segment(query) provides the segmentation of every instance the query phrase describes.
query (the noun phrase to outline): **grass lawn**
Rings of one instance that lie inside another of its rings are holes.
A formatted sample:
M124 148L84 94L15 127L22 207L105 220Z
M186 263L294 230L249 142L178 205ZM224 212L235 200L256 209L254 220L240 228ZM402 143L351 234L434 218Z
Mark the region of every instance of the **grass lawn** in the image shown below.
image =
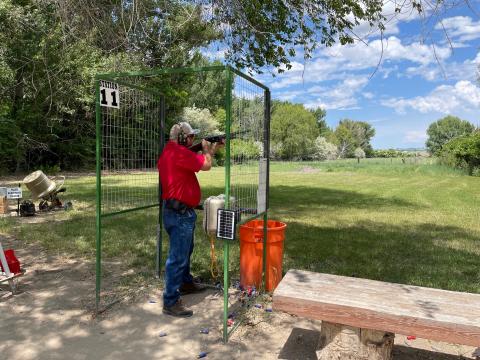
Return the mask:
M400 159L366 159L357 164L356 159L328 162L276 163L271 164L270 218L286 222L288 226L284 260L284 271L294 268L409 284L480 293L480 277L478 269L480 250L480 178L466 176L459 172L436 165L431 161L420 163L408 158L404 164ZM67 178L67 193L62 198L73 201L75 209L69 212L59 212L54 215L55 221L31 224L16 218L0 218L0 233L11 234L24 241L41 243L53 251L93 259L95 254L95 228L94 223L95 177ZM142 276L150 278L154 267L155 236L158 213L153 209L140 211L104 219L104 254L108 273L108 261L120 261L134 269ZM198 275L208 279L210 262L209 243L202 231L199 215L192 269ZM205 197L221 193L223 189L223 168L217 168L199 175ZM231 265L234 278L238 273L238 243L232 246ZM219 260L221 260L222 243L217 243ZM164 251L168 248L165 240Z

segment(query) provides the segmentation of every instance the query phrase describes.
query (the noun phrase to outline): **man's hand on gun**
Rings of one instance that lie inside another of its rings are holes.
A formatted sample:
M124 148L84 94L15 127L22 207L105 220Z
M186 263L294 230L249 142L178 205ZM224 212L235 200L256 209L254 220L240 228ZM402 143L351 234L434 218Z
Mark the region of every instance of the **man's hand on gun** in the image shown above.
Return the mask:
M220 140L222 141L212 143L204 139L202 141L202 147L203 153L207 153L213 156L219 148L220 148L225 145L225 139Z

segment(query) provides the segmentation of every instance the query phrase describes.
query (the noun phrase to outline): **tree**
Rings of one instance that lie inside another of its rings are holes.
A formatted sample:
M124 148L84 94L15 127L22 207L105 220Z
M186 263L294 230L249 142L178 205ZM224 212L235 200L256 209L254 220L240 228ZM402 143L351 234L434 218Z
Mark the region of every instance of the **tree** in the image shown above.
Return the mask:
M345 126L338 125L333 134L333 138L338 150L337 152L338 158L342 158L351 157L353 154L353 150L355 147L355 140L352 133L350 129Z
M271 130L272 152L280 158L289 160L296 159L302 160L307 159L313 155L314 151L314 142L318 134L315 118L311 112L306 109L302 104L294 104L287 102L284 103L276 102L274 108L271 118Z
M476 132L470 135L460 136L451 140L442 147L441 156L450 164L457 167L466 169L471 176L480 165L480 132Z
M194 128L200 130L199 137L203 137L214 134L219 132L217 120L213 117L208 109L202 109L194 107L185 107L179 119L178 120L187 122Z
M335 144L328 142L326 138L321 136L318 136L315 140L315 151L314 155L315 159L322 160L332 160L337 158L337 147Z
M332 131L328 126L326 120L326 110L321 108L317 108L313 110L311 110L311 111L315 117L320 136L326 136Z
M444 145L454 138L470 134L474 131L474 126L469 122L454 116L449 115L433 123L428 127L427 132L428 138L426 142L426 146L430 153L435 154L439 153Z
M280 72L291 67L290 60L301 50L305 59L309 59L317 46L331 46L337 42L344 44L354 43L355 37L352 29L361 23L367 23L373 28L383 31L385 18L382 14L383 0L308 1L284 0L255 1L247 0L184 1L144 0L135 2L106 0L44 0L43 3L54 9L65 33L69 33L76 37L80 37L94 29L97 42L102 42L106 51L128 50L137 47L151 46L150 50L146 54L150 67L165 63L165 49L182 54L188 63L189 53L184 51L186 46L201 47L206 36L219 40L227 47L226 56L227 61L239 68L258 70L265 66L275 68ZM406 1L403 7L417 5L417 0Z
M224 108L219 108L213 115L215 119L219 125L218 127L221 133L225 132L226 114L226 112Z
M189 63L193 53L184 50L192 46L196 48L203 46L206 38L219 43L219 47L226 47L225 57L227 62L238 68L253 71L275 68L279 73L291 68L291 59L301 52L305 60L311 58L316 48L323 46L331 46L338 42L343 45L353 43L358 37L355 33L355 26L367 24L371 30L383 33L386 24L400 14L421 14L427 26L435 26L449 9L459 5L457 0L432 1L412 0L397 2L392 14L384 15L386 2L382 0L362 0L326 1L268 0L262 1L240 0L191 1L171 0L116 1L112 0L42 0L42 4L51 8L61 23L64 32L78 38L91 32L107 52L129 50L148 47L145 57L149 67L164 65L172 66L165 59L170 52L178 53L177 59L185 65ZM468 5L468 0L460 0Z
M207 109L214 113L225 106L225 72L216 72L210 71L208 72L201 72L193 75L190 83L194 84L188 89L189 95L189 106L194 106ZM195 66L202 67L217 65L222 65L220 61L209 62L206 58L201 58L195 62Z
M367 155L373 152L370 142L371 138L375 135L375 129L368 123L360 121L355 121L348 119L342 119L339 123L333 134L334 141L338 146L338 151L339 157L354 157L354 150L357 148L361 148Z
M206 2L211 5L210 20L223 34L223 42L227 45L226 59L237 67L258 70L264 67L275 68L279 73L291 68L291 59L299 52L303 53L304 60L311 58L315 49L321 46L331 46L336 43L343 45L352 43L358 39L354 28L360 24L368 24L372 32L384 32L386 23L391 22L397 16L405 16L405 14L419 15L426 28L435 26L449 10L459 6L459 0L426 1L422 0L410 0L390 2L381 0L351 0L337 1L327 0L323 1L271 0L258 1L246 0L217 0ZM385 16L384 5L395 3L394 11ZM469 0L460 0L466 4L471 8Z
M295 56L300 47L306 59L310 58L315 48L319 45L331 46L337 41L343 44L353 43L354 39L353 28L361 22L365 22L382 31L384 27L383 22L385 18L382 14L383 0L310 1L282 0L259 1L243 0L221 0L212 2L212 20L218 28L224 29L224 40L228 48L226 55L229 60L239 68L248 68L256 70L265 66L273 66L280 72L290 68L290 58Z
M359 163L361 158L365 158L365 151L361 148L359 147L355 149L354 153L355 159L356 157Z
M1 161L0 172L28 170L41 166L59 166L63 169L71 169L93 165L95 157L95 130L94 75L99 72L146 70L152 67L174 67L211 64L199 53L198 49L219 38L220 33L205 21L200 7L177 1L147 0L135 3L106 0L93 1L53 0L25 0L20 1L6 0L0 2L0 121L4 124L16 124L11 129L12 136L2 136L0 148L15 150L8 161ZM175 77L158 77L148 79L148 86L159 89L166 95L169 116L167 120L172 121L185 106L192 106L187 101L198 102L198 106L214 109L224 102L224 91L218 91L218 83L224 84L220 78L216 80L212 73L198 90L193 84L202 80L193 76Z
M354 121L349 119L345 119L341 121L339 126L344 126L348 128L352 133L356 147L360 147L362 149L366 152L370 152L371 150L370 140L375 134L375 129L369 124L365 122L359 121Z

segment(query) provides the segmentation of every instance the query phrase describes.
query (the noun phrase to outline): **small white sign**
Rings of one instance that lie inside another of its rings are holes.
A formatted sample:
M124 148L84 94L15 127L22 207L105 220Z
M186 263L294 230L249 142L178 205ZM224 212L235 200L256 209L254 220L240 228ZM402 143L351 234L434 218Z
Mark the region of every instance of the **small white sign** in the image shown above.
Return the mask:
M100 105L106 107L119 108L120 100L119 86L115 83L110 81L100 80Z
M7 195L6 193L7 199L21 199L22 197L22 189L19 187L15 187L17 188L7 188Z

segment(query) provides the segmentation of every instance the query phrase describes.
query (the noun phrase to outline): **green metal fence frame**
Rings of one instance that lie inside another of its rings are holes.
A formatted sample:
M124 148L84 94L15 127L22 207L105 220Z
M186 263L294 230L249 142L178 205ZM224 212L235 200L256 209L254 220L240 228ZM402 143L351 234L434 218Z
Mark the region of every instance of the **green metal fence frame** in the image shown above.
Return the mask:
M232 117L232 106L233 74L237 75L263 89L264 93L264 137L263 157L267 159L266 200L266 208L265 212L257 214L242 221L242 223L255 218L263 217L264 226L263 247L262 288L265 289L266 281L267 257L267 227L269 203L270 133L270 123L271 97L269 88L251 77L229 66L218 66L164 69L147 71L97 74L95 78L96 104L96 308L97 314L100 300L101 278L101 234L102 218L157 206L159 210L157 229L156 277L159 278L161 272L162 250L162 225L161 186L159 180L159 200L157 204L130 209L113 213L101 214L101 138L102 124L100 104L100 80L106 80L153 94L161 97L161 133L165 133L165 99L160 92L130 83L121 79L136 77L153 77L157 75L184 74L213 71L226 71L225 98L226 121L225 128L226 132L225 153L225 208L229 208L231 179L230 170L231 165L230 160L231 145L230 132ZM224 298L223 329L223 341L227 343L231 333L235 330L238 324L229 331L227 326L228 316L229 263L230 242L224 239L224 282L223 286ZM159 149L163 149L165 138L161 136Z

